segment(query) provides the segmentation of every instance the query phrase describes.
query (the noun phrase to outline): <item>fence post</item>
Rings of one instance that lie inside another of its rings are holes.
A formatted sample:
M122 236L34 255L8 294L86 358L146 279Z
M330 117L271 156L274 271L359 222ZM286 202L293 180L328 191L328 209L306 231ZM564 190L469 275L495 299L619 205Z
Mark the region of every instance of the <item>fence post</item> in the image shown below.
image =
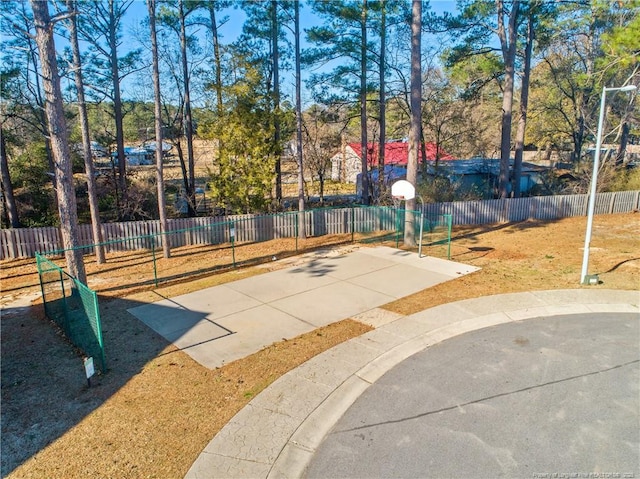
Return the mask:
M101 322L100 317L99 306L97 293L95 291L91 290L94 307L94 315L96 319L97 327L97 332L100 354L101 369L104 374L107 370L106 365L106 358L104 350L104 344L102 334Z
M158 287L157 268L156 256L155 251L155 236L151 235L152 256L153 260L153 264L154 282L156 288Z
M399 208L398 205L395 209L396 215L396 248L399 248L399 244L400 226L400 219Z
M616 192L611 192L611 198L609 206L609 210L608 212L609 214L613 214L615 201L616 196Z
M44 309L45 311L45 315L47 315L47 299L45 293L45 289L42 277L42 261L41 256L37 251L36 254L36 260L39 277L40 287L43 300Z
M451 243L452 223L452 215L446 215L448 218L448 222L447 220L448 226L448 237L447 245L448 243L447 259L450 260L451 258Z
M300 211L296 211L295 214L295 249L296 255L298 252L298 246L299 226L299 219Z
M351 239L352 243L354 242L355 230L355 208L353 205L351 208Z
M235 222L231 220L230 225L230 237L232 249L232 264L234 268L236 267L235 258Z

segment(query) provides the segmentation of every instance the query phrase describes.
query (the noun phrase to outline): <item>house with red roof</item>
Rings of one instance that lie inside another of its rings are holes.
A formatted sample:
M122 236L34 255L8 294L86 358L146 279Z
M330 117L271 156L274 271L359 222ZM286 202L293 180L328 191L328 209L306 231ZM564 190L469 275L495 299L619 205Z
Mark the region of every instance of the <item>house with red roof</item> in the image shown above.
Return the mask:
M356 183L358 175L361 173L361 155L362 149L360 143L348 143L343 146L342 151L338 153L331 158L331 180L351 183ZM385 167L393 166L406 168L408 161L408 143L403 141L401 142L389 142L385 143L384 159ZM367 148L367 157L369 171L378 168L378 143L368 143ZM436 161L436 145L432 141L425 144L427 161ZM440 149L437 156L437 160L452 160L453 157Z

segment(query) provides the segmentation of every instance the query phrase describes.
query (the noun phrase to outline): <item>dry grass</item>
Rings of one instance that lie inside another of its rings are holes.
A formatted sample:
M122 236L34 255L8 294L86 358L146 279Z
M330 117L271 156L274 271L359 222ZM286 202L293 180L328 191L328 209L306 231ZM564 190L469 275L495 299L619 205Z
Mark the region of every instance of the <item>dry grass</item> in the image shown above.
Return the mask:
M43 317L40 304L26 310L8 309L2 317L2 474L11 477L52 477L181 478L207 443L224 424L253 397L282 374L332 346L367 331L369 327L348 319L288 341L279 342L253 355L215 370L205 369L137 321L126 310L137 305L207 287L287 265L280 262L228 271L215 263L213 250L176 255L175 262L163 264L176 275L197 263L203 275L190 282L175 281L155 290L139 282L148 280L148 264L131 255L109 263L110 273L100 273L98 265L88 264L88 269L101 296L102 318L110 372L97 378L88 389L80 358ZM452 260L482 267L481 271L434 287L385 306L386 308L407 315L446 302L505 292L583 287L579 283L585 218L570 218L548 223L534 221L488 227L457 228L453 234ZM631 214L595 217L589 272L598 273L604 284L590 287L637 290L640 285L640 215ZM32 261L3 263L1 273L3 302L38 288ZM289 246L274 242L252 246L263 250L257 256L267 257L289 251ZM120 277L127 287L117 286L112 277Z

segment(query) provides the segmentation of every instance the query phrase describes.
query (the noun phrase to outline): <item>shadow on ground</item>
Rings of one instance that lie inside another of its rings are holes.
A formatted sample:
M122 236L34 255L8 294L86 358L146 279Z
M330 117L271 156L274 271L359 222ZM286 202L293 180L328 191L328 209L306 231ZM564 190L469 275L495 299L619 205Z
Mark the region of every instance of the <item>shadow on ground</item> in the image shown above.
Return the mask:
M166 341L126 311L143 303L123 299L107 300L101 298L101 310L108 374L94 376L89 386L85 373L82 356L66 339L57 327L45 317L42 305L25 308L2 309L1 366L2 433L1 438L1 474L3 478L48 445L63 435L104 403L142 369L152 359L171 348Z

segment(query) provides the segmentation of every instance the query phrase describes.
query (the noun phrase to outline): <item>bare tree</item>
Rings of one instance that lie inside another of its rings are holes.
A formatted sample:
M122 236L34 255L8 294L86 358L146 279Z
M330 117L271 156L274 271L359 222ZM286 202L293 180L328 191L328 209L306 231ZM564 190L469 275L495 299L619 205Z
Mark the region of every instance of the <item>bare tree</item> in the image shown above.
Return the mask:
M96 176L91 149L88 117L85 99L81 57L78 41L77 22L77 4L75 0L65 0L67 10L72 13L67 22L67 27L72 51L74 79L77 95L77 102L82 139L83 155L86 177L93 236L97 264L105 263L105 254L103 244L102 231L99 210L97 190L95 180Z
M79 241L76 202L70 156L56 53L53 35L53 24L50 17L47 2L36 0L30 0L33 13L36 32L35 40L38 46L43 84L46 99L45 108L54 164L54 174L57 180L57 186L58 208L60 217L61 231L67 264L68 272L81 282L86 284L86 274Z
M159 219L160 217L160 229L163 236L162 241L164 258L169 258L171 254L169 242L169 238L166 236L167 228L167 219L163 167L163 154L162 105L160 83L158 50L157 41L156 18L156 0L147 0L147 4L149 16L149 22L151 42L152 62L152 73L154 89L154 109L156 173Z

